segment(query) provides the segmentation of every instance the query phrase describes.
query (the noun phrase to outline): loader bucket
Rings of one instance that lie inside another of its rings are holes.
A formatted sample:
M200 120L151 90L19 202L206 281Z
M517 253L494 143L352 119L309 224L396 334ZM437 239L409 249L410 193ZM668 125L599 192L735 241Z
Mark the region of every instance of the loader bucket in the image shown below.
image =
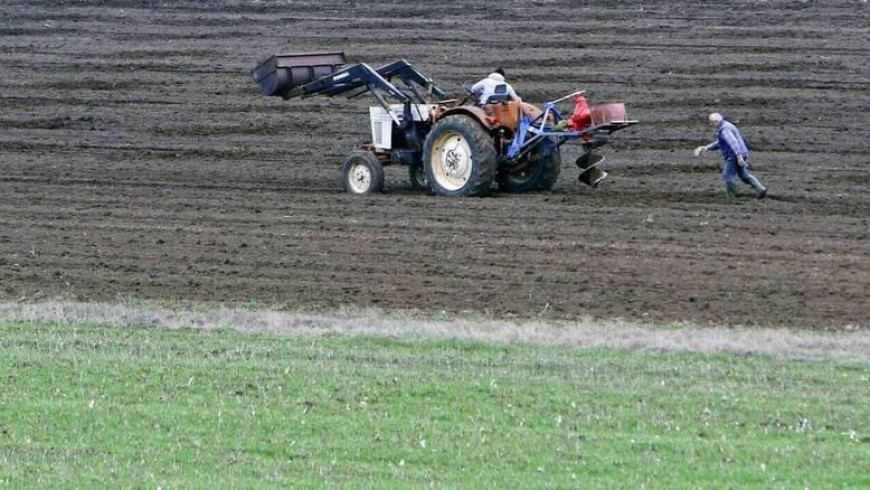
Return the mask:
M270 56L262 61L251 72L252 77L265 95L286 97L289 91L294 88L308 83L319 78L330 75L346 63L344 52L335 52L333 53L279 54Z

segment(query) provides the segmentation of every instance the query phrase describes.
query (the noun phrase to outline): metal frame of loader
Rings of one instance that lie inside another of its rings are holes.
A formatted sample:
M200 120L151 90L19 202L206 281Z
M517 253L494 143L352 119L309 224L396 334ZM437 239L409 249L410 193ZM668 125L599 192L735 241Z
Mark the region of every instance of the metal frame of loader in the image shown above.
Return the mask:
M419 164L423 141L425 137L425 125L415 124L412 110L416 109L416 104L437 104L446 97L446 93L434 84L434 82L404 60L399 60L376 69L364 63L358 63L346 66L333 73L292 89L285 94L284 99L298 96L303 97L318 95L334 96L357 90L347 97L353 99L369 92L378 103L392 118L407 144L407 148L392 148L388 156L375 151L382 163L393 163L409 165ZM387 93L403 105L403 117L400 119L393 114L389 104L380 91ZM390 82L395 77L399 77L411 93L407 94Z

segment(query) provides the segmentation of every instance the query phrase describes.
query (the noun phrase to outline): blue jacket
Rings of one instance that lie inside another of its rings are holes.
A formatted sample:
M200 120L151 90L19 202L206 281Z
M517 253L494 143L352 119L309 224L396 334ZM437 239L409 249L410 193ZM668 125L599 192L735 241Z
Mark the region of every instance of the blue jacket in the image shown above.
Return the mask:
M737 154L741 155L745 160L748 156L749 152L747 147L745 141L736 126L725 120L723 120L717 129L716 137L718 139L711 149L720 149L722 155L725 160L737 160Z

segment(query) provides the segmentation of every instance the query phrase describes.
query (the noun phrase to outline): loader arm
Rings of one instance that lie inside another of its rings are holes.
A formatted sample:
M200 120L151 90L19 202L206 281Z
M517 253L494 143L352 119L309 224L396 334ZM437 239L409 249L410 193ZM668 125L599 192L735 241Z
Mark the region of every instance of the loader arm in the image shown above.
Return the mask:
M375 70L365 63L357 63L343 68L330 75L322 77L303 85L295 87L285 94L285 98L302 97L317 95L333 96L364 87L370 90L382 90L400 102L407 103L411 101L410 97L396 87Z
M418 103L427 103L429 100L424 93L419 90L418 86L423 88L430 95L436 96L438 100L446 98L446 93L434 84L432 80L424 75L406 60L402 59L385 66L381 67L377 70L379 74L390 81L394 76L398 76L404 83L415 95Z
M375 70L364 62L343 67L331 74L293 88L284 94L284 98L287 99L299 96L303 97L315 95L332 96L354 91L348 98L357 97L366 93L371 93L381 107L390 113L396 124L401 127L410 126L412 119L410 114L412 102L427 104L429 98L419 88L423 88L429 94L439 98L444 98L445 94L433 81L425 76L405 60L400 60ZM391 113L382 92L392 97L404 105L404 123ZM402 80L413 95L408 95L390 82L394 76Z

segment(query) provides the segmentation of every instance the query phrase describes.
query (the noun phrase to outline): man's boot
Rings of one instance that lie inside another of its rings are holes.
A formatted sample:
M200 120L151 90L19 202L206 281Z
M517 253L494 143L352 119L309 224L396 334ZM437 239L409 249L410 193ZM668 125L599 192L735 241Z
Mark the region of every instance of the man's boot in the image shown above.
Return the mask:
M730 184L726 184L726 193L727 197L732 198L736 198L737 194L737 187L735 184L731 183Z
M767 190L756 177L752 176L749 179L751 185L755 190L757 199L763 199L767 195Z

